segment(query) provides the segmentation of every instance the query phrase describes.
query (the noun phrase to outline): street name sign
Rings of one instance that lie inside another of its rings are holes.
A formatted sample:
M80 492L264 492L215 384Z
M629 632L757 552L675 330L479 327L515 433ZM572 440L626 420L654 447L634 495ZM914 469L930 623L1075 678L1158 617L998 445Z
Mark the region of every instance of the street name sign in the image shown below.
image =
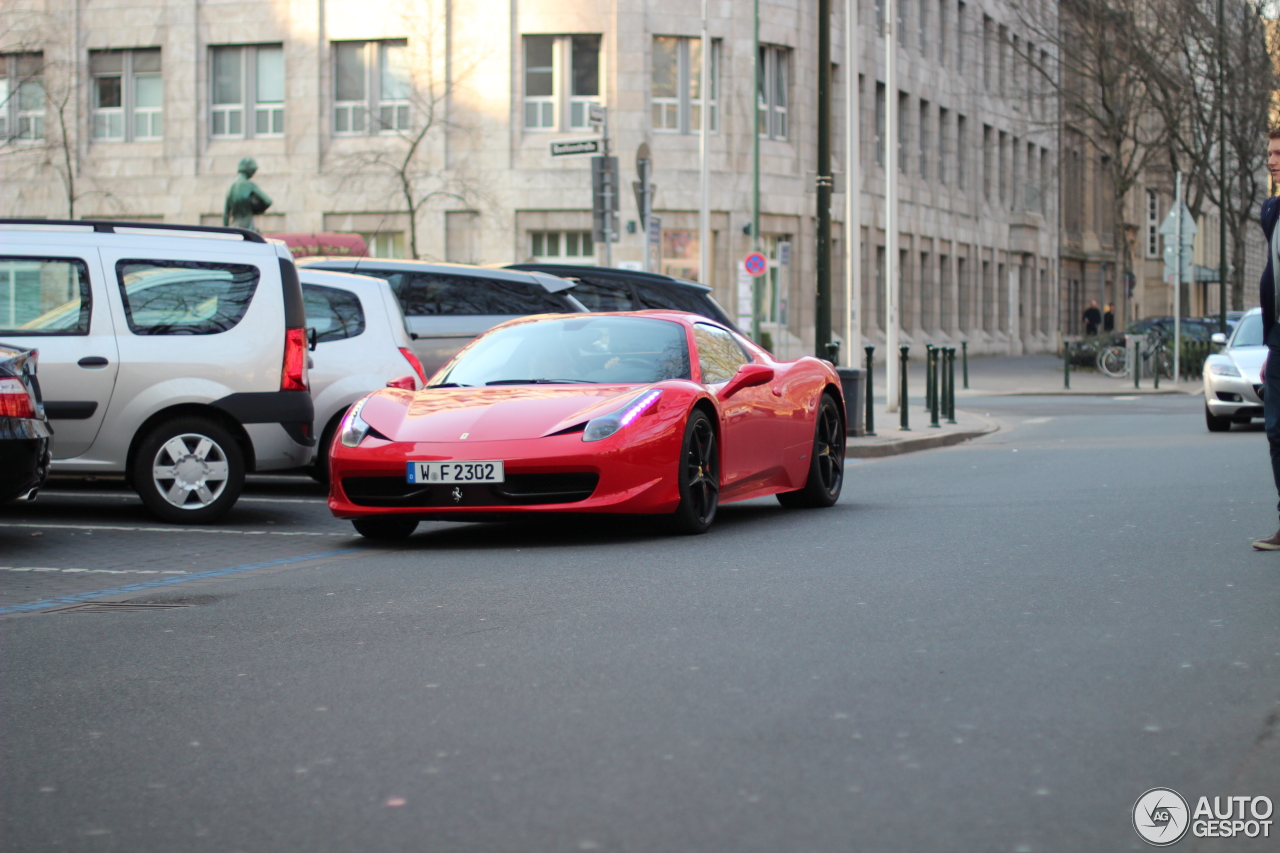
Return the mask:
M550 156L555 157L592 156L601 154L603 150L601 138L590 138L588 139L558 140L550 142Z

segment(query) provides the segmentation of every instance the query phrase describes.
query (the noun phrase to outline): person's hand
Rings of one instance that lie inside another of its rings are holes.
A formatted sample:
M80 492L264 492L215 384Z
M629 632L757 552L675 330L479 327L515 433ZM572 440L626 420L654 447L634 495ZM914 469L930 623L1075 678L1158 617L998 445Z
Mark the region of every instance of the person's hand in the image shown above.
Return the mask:
M1260 383L1265 386L1266 378L1267 361L1265 358L1262 364L1259 375Z

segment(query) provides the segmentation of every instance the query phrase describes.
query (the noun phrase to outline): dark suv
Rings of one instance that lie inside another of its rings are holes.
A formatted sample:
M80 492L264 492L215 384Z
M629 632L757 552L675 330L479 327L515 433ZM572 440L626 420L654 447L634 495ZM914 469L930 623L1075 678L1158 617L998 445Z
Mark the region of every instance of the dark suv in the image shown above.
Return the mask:
M574 281L573 296L593 311L626 311L650 309L672 309L686 311L708 317L733 329L738 328L712 296L710 287L661 274L606 267L539 263L516 263L505 268L545 273Z
M479 334L500 323L515 317L545 313L576 313L588 310L574 298L572 282L546 274L454 264L434 263L413 260L347 257L307 259L298 261L303 268L355 273L387 280L398 299L413 340L413 348L428 377Z

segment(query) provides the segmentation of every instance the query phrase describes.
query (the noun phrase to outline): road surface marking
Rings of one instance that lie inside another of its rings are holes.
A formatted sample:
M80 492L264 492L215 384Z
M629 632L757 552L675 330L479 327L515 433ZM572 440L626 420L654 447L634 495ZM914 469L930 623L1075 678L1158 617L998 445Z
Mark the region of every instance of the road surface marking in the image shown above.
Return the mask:
M116 498L128 498L136 500L140 500L136 493L123 491L114 493L98 492L58 491L43 489L38 493L42 496L65 497ZM237 502L288 503L299 503L312 504L328 499L323 496L317 496L313 498L274 498L241 496Z
M0 523L0 528L27 528L50 529L94 530L136 532L189 533L244 535L318 536L336 536L349 537L354 534L301 531L241 530L233 529L161 527L141 527L110 525L88 525L25 523Z
M100 569L68 568L34 567L18 567L0 566L0 571L21 572L52 572L75 573L144 574L185 575L187 571L169 570L122 570Z

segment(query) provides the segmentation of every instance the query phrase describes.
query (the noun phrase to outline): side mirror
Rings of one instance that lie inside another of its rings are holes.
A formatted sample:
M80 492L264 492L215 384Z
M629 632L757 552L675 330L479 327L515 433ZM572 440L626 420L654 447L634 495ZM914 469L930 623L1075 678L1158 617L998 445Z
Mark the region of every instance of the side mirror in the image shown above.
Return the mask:
M411 375L406 375L387 381L386 387L395 388L411 391L416 390L416 378Z
M1225 333L1220 332L1216 332L1211 335L1211 343L1221 346L1226 345L1226 337Z
M310 351L315 351L318 343L318 330L314 327L308 327L307 332L307 338Z
M765 384L773 380L775 373L774 369L770 366L752 363L743 364L739 370L723 387L717 396L721 399L726 399L744 388L753 387Z

